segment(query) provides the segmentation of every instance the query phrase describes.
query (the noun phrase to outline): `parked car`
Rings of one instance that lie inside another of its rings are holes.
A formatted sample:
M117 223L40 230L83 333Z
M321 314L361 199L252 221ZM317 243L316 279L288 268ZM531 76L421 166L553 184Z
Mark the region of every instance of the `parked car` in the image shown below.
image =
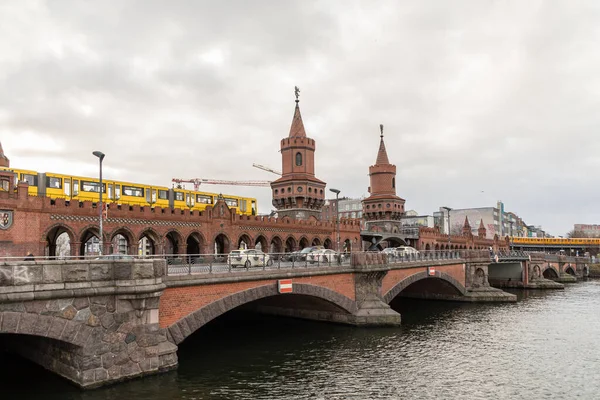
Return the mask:
M317 250L323 249L323 246L310 246L298 251L292 253L293 255L291 259L293 261L306 261L307 259L307 255Z
M335 262L339 260L339 255L334 250L328 249L320 249L310 252L307 256L308 262L313 263L319 262L320 263L326 263Z
M396 247L396 252L397 250L398 257L406 257L419 254L419 251L412 247L408 246L398 246L400 247Z
M398 252L397 248L393 247L389 247L382 250L381 253L389 255L388 256L388 258L397 258L398 256Z
M243 249L241 250L234 250L229 253L227 261L232 267L243 266L247 268L255 266L269 266L273 264L273 261L268 254L263 253L261 250L253 249Z

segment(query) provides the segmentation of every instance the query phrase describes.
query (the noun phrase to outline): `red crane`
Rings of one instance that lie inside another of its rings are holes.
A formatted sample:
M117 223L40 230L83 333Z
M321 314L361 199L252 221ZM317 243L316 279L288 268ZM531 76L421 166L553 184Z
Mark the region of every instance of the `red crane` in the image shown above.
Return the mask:
M179 184L184 183L190 183L194 185L194 190L198 191L200 184L209 184L230 185L251 186L266 187L270 187L271 181L253 180L245 181L223 180L219 180L200 178L189 179L185 179L173 178L172 182Z

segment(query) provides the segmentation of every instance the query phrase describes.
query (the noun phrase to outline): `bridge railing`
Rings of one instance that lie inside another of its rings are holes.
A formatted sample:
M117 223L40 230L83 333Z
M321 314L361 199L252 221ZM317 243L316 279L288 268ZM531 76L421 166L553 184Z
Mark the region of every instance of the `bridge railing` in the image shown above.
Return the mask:
M450 260L448 259L459 259L462 257L460 251L456 250L426 250L422 251L414 252L402 254L397 254L391 253L387 254L387 258L388 262L393 264L414 262L421 261Z
M529 259L529 255L526 251L518 250L501 250L496 252L490 251L490 260L498 262L501 261L516 260L520 260L520 261Z

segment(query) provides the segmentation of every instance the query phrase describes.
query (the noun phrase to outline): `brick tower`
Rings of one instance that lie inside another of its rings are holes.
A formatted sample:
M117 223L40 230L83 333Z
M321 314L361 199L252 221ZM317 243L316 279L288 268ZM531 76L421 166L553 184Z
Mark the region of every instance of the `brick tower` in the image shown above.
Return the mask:
M2 150L2 143L0 143L0 167L10 167L10 160L4 154L4 150Z
M396 166L389 163L389 161L383 137L383 125L380 125L380 143L375 165L369 166L370 185L369 190L370 196L363 200L363 214L368 230L376 225L384 232L396 232L399 228L399 220L403 216L405 200L396 195L396 187L395 183L396 171Z
M314 153L316 148L315 141L307 136L303 124L299 107L299 90L296 86L295 90L296 98L296 104L293 119L288 137L282 139L280 144L282 160L282 177L271 183L272 193L272 204L278 211L279 218L288 217L295 219L307 219L311 217L320 219L324 200L326 183L315 177Z
M3 150L1 143L0 144L0 167L10 167L10 162L9 160L4 153Z

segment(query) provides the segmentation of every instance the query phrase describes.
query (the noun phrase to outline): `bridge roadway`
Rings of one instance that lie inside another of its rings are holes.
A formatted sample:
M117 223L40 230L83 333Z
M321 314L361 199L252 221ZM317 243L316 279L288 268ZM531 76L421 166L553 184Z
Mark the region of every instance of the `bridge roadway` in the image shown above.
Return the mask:
M45 260L4 262L0 266L0 347L28 358L85 389L176 368L178 344L213 319L235 308L270 314L363 326L400 325L401 317L393 307L401 296L458 301L516 301L516 297L490 285L519 287L560 288L564 286L546 278L557 280L585 276L589 259L537 254L507 254L491 260L487 251L425 253L411 259L390 260L382 253L355 253L338 264L298 265L282 261L266 267L234 269L225 264L167 266L166 260Z

